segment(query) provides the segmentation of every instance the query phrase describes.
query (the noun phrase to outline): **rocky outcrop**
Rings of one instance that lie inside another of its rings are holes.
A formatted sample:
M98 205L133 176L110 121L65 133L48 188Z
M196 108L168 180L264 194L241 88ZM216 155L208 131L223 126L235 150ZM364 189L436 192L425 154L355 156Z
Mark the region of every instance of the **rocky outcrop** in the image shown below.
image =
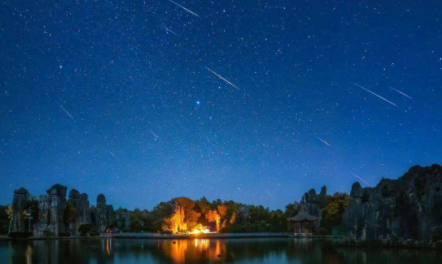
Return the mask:
M11 229L12 232L25 232L26 230L26 220L24 215L24 211L26 210L29 199L29 194L27 190L23 188L18 189L20 190L15 190L14 193L12 205L13 211L13 217Z
M313 228L315 231L319 229L320 223L322 216L322 210L321 210L325 203L327 192L326 187L327 186L323 186L319 194L316 193L315 189L310 190L304 194L300 203L300 205L304 211L311 215L319 218L319 221L314 222L314 226Z
M74 236L80 235L78 230L82 224L91 224L91 212L87 194L80 194L78 190L72 189L69 193L69 198L68 202L69 206L75 208L76 215L75 220L69 223L69 232Z
M110 225L112 221L113 207L112 205L107 205L105 196L103 194L99 194L97 197L97 205L95 209L95 219L96 223L95 224L98 232L102 233L106 231L106 229L111 226Z
M114 221L114 225L118 230L122 231L130 229L131 226L130 221L130 213L127 209L123 209L119 208L115 213Z
M41 236L46 229L57 235L60 233L65 231L65 225L63 221L63 217L66 206L66 197L67 187L57 184L52 186L48 191L47 189L47 195L41 195L38 202L39 214L39 218L38 222L35 226L34 235Z
M343 220L343 225L348 238L361 241L378 240L401 240L430 241L436 232L442 230L442 167L438 165L423 168L419 166L412 167L405 175L396 180L384 179L374 188L362 188L359 183L353 184L351 192L351 199L350 204L344 213Z
M312 189L303 195L302 199L300 204L305 211L312 216L314 216L319 217L319 221L316 221L314 225L315 229L318 229L320 224L320 220L322 216L322 212L321 208L324 206L327 194L327 191L326 186L323 186L319 194L318 195L314 189Z
M109 228L116 228L120 230L129 230L131 225L130 216L130 211L121 208L115 212L112 205L108 205L103 194L98 195L96 207L91 207L88 199L88 195L80 192L74 189L70 190L68 200L66 199L67 191L67 187L59 184L55 184L48 190L46 195L40 195L37 200L32 198L26 189L22 188L15 190L12 203L13 219L11 222L11 232L33 232L33 235L37 237L46 235L51 233L56 236L62 233L68 232L73 236L80 236L79 229L81 225L90 225L101 233L106 231ZM68 234L61 234L64 236Z

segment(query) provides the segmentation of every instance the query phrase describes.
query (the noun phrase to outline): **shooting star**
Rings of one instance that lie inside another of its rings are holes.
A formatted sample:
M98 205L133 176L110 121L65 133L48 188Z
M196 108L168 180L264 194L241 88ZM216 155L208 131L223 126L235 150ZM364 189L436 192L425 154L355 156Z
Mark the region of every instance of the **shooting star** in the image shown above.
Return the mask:
M354 173L350 171L351 174L355 177L362 181L366 184L369 185L369 183Z
M57 103L64 112L75 122L76 122L76 121L72 115L64 108L61 104Z
M275 199L273 195L267 190L266 189L267 194L272 198Z
M365 88L358 84L354 83L354 85L355 85L374 95L379 98L392 105L396 107L398 107L397 105L381 96Z
M181 8L186 11L199 18L200 18L199 15L190 10L179 4L171 0L168 1L170 2Z
M323 143L330 147L332 146L326 141L318 137L315 137Z
M390 86L389 85L390 88L402 95L412 100L414 100L412 97L394 88Z
M176 36L180 36L179 35L170 29L164 26L161 26L167 31L165 32L169 32Z
M116 157L113 152L109 151L108 151L110 155L114 157L115 159Z
M157 139L159 139L159 137L151 130L150 129L151 134Z
M240 91L240 89L228 80L223 77L209 68L207 66L206 69L215 75L222 80L236 89Z

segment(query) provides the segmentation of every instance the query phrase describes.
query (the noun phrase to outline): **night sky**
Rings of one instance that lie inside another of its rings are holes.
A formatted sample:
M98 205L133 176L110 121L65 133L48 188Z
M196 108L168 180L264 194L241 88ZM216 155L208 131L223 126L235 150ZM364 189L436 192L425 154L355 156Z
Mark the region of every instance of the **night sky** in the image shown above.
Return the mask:
M44 194L51 185L59 183L86 193L94 205L97 193L105 193L108 202L117 207L150 209L158 203L179 196L228 200L277 208L299 199L305 191L327 185L329 193L349 192L353 182L360 181L363 186L375 186L382 177L397 178L414 165L428 166L442 161L442 4L440 0L379 1L233 0L211 0L55 1L22 1L2 0L0 8L0 204L10 204L14 190L24 186L34 195Z

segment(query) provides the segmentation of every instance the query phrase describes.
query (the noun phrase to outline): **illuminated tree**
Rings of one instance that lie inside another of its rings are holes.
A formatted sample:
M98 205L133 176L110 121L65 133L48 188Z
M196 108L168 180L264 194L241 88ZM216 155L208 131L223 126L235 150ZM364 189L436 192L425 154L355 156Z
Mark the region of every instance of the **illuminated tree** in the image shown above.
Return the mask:
M223 218L226 216L227 212L227 206L225 205L218 205L217 208L218 213L222 219Z
M174 212L171 217L164 220L163 229L165 231L170 231L175 234L179 232L186 232L191 230L196 227L198 223L198 219L201 214L194 210L195 204L191 199L184 197L174 198Z
M206 219L210 222L215 222L216 224L216 229L218 233L220 230L220 217L219 213L215 210L210 210L206 215Z
M236 212L233 212L232 216L229 223L232 224L234 224L236 219Z
M11 231L11 227L13 219L13 216L14 214L12 205L11 204L9 205L8 206L6 210L6 213L8 217L9 221L9 228L8 233L12 232Z

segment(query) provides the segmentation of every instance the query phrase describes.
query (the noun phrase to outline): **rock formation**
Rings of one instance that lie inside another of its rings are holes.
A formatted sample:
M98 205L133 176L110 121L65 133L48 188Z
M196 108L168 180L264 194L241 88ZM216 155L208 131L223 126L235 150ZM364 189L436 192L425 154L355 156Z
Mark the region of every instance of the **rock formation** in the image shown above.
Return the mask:
M95 209L95 215L96 227L98 232L102 233L106 231L107 227L109 227L112 221L113 207L112 205L107 205L105 196L103 194L99 194L97 197L97 205Z
M313 216L321 217L321 209L325 203L326 195L326 188L324 185L321 189L321 190L320 194L316 194L316 190L312 189L303 195L301 203L301 205L307 213L308 213Z
M83 193L84 194L80 194L77 190L73 189L69 192L69 196L68 204L73 207L76 211L76 215L75 220L70 223L69 224L69 230L73 236L79 235L78 228L83 224L90 224L91 222L91 212L87 194Z
M13 217L11 224L11 232L26 232L31 228L34 236L41 236L45 235L45 231L50 231L54 235L58 235L67 231L73 236L80 235L79 230L80 226L90 224L100 233L105 232L107 228L117 228L120 230L125 230L130 229L131 224L130 217L130 211L121 208L114 212L113 206L106 204L106 199L103 194L97 195L97 207L91 207L88 199L88 195L80 192L74 189L70 190L68 200L66 199L67 187L59 184L55 184L48 190L46 195L42 195L37 199L32 199L30 195L26 189L22 188L15 190L12 203ZM33 219L29 223L24 211L29 212Z
M24 210L26 210L28 201L29 201L29 194L27 190L23 188L18 189L20 190L15 190L14 193L12 205L13 211L13 219L11 229L12 232L25 232L26 230L26 220L24 216Z
M65 231L65 225L63 221L63 217L66 206L66 197L67 187L58 184L54 184L47 192L47 195L40 195L38 204L39 212L39 219L37 224L35 225L34 234L40 237L46 229L52 232L56 235L60 233Z
M119 208L115 213L114 226L118 228L118 229L122 231L125 230L130 229L131 226L130 221L130 213L127 209L123 209Z
M314 230L318 230L322 216L322 210L321 210L325 203L327 192L326 186L323 186L319 194L318 195L314 189L309 190L308 192L303 195L300 205L306 212L312 216L314 216L319 217L319 221L314 222Z
M374 188L362 188L359 183L353 184L351 192L351 201L349 206L345 212L343 218L343 223L347 236L352 239L365 241L370 240L403 240L430 241L437 230L442 231L442 167L438 165L423 168L419 166L412 167L406 174L396 180L382 179L380 183Z

